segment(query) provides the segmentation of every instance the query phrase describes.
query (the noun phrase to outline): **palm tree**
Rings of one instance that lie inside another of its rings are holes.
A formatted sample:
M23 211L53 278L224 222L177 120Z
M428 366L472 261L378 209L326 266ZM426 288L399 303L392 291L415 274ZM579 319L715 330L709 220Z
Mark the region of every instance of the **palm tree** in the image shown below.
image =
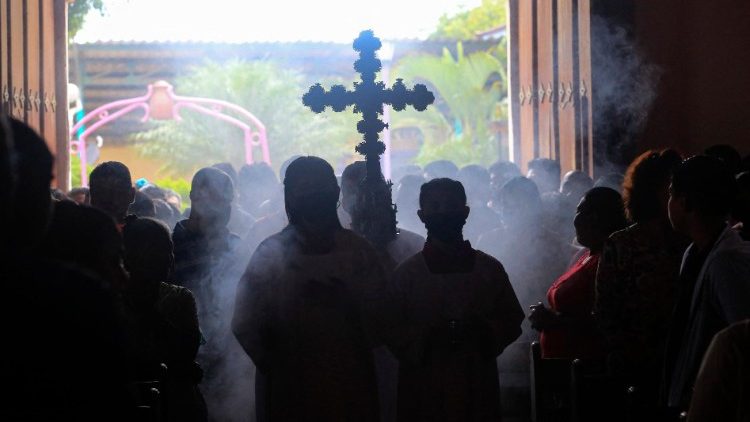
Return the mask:
M498 144L490 128L491 121L505 118L504 104L506 93L506 74L504 63L489 51L480 51L465 55L462 44L458 42L455 57L444 47L442 56L422 54L402 58L394 69L394 76L410 81L426 83L436 95L435 105L423 112L405 111L392 115L393 128L416 127L422 132L424 143L416 159L421 164L440 159L449 159L460 165L474 163L489 164L498 158Z

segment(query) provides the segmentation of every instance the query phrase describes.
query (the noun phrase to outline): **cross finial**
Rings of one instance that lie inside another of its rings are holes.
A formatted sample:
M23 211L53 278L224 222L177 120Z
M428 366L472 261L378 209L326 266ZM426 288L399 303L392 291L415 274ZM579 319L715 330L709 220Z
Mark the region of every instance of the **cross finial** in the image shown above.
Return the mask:
M357 131L363 135L363 141L356 146L356 151L365 156L367 172L362 188L363 193L357 200L357 216L352 216L354 229L376 245L384 245L396 236L395 209L392 204L391 184L385 182L380 168L379 157L385 150L385 144L379 140L379 133L389 126L381 119L384 105L391 105L395 111L401 111L408 105L412 105L416 110L421 111L434 102L434 96L423 84L418 84L410 91L399 78L391 89L386 88L384 82L375 80L377 74L382 68L382 63L376 56L376 52L382 47L382 43L371 30L365 30L353 41L353 49L359 53L359 57L354 64L354 70L360 74L360 81L354 83L354 88L351 92L342 85L334 85L328 92L319 84L313 85L303 97L303 103L316 113L322 112L329 106L336 112L344 111L348 106L354 106L354 112L362 114L362 118L357 124Z
M380 39L374 36L373 31L367 30L360 33L359 37L353 41L353 49L359 53L359 57L354 64L354 70L360 74L361 80L354 83L354 91L348 91L343 85L334 85L328 92L319 84L314 85L303 97L303 103L316 113L322 112L329 106L336 112L344 111L348 106L354 106L354 112L363 114L357 125L358 132L364 134L364 141L357 146L356 151L365 156L368 164L368 177L375 176L371 171L375 169L379 172L379 155L384 152L385 146L379 139L379 133L388 126L379 117L383 112L383 105L390 104L396 112L403 110L408 105L412 105L417 111L422 111L434 101L434 95L422 84L416 84L413 90L407 89L402 80L398 79L391 89L387 89L382 81L376 82L375 77L382 67L381 61L376 57L376 53L382 46Z

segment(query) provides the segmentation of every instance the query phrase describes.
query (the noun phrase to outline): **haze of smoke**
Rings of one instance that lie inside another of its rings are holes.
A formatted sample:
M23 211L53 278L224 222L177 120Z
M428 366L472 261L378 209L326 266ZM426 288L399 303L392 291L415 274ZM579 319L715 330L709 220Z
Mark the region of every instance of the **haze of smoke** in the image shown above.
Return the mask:
M598 164L603 167L622 169L622 166L635 157L636 141L645 127L658 92L659 83L663 72L661 68L647 60L625 28L618 26L599 16L591 16L591 58L593 71L593 118L595 133L599 133L598 146L604 150L603 158L607 161Z

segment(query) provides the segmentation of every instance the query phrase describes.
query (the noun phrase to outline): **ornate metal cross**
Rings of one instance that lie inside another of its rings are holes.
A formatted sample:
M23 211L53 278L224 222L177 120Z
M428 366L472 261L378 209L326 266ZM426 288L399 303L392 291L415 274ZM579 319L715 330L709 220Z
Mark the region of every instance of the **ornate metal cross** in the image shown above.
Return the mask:
M328 92L319 84L313 85L303 97L303 103L317 113L323 112L328 105L336 112L344 111L348 106L353 105L355 113L362 113L362 118L357 125L358 132L363 134L364 140L354 149L366 158L366 178L362 181L352 218L352 229L369 240L385 255L385 246L397 236L396 209L392 202L391 183L385 181L379 164L380 156L385 150L385 144L379 140L379 133L389 126L378 117L383 114L383 105L390 104L396 112L403 110L409 104L419 111L424 111L434 100L434 95L428 91L425 85L417 84L412 91L408 89L399 78L391 89L387 89L382 81L376 82L375 77L382 67L381 62L376 56L376 51L382 47L380 39L374 36L371 30L360 32L359 37L354 40L353 47L359 54L359 59L355 61L354 68L361 76L361 81L355 82L353 91L347 91L343 85L334 85Z
M379 38L375 37L372 30L362 31L353 44L353 49L359 53L359 59L355 61L354 68L361 76L361 82L354 82L354 91L347 91L343 85L334 85L328 92L319 84L313 85L303 97L303 103L316 113L323 112L328 105L336 112L344 111L347 106L354 105L354 112L363 114L357 125L358 132L364 135L364 140L356 147L356 151L365 156L367 164L367 179L377 175L382 178L379 163L379 157L385 150L385 146L379 139L379 133L389 126L378 117L383 114L383 104L390 104L396 112L403 110L408 105L412 105L417 111L422 111L434 101L434 95L422 84L415 85L413 90L407 89L402 80L398 79L391 89L387 89L382 81L376 82L375 77L382 67L381 62L376 56L376 51L381 48L382 44Z

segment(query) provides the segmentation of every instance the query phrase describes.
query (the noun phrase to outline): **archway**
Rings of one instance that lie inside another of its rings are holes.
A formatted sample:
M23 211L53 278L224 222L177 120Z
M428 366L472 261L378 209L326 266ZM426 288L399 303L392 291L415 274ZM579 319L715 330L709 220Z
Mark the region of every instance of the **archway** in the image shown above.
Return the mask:
M140 121L157 120L182 120L180 110L184 108L190 109L226 122L242 129L244 134L245 156L245 162L251 165L254 161L253 147L260 147L263 162L271 163L265 127L260 120L247 110L235 104L220 100L204 98L180 96L175 94L172 85L165 81L158 81L148 86L147 92L144 96L110 102L99 107L86 115L70 129L70 153L78 155L81 161L81 186L88 186L88 176L85 163L87 162L86 141L87 137L103 126L137 109L142 109L145 113ZM224 113L225 109L232 111L237 116ZM77 132L85 127L83 131L76 137Z

